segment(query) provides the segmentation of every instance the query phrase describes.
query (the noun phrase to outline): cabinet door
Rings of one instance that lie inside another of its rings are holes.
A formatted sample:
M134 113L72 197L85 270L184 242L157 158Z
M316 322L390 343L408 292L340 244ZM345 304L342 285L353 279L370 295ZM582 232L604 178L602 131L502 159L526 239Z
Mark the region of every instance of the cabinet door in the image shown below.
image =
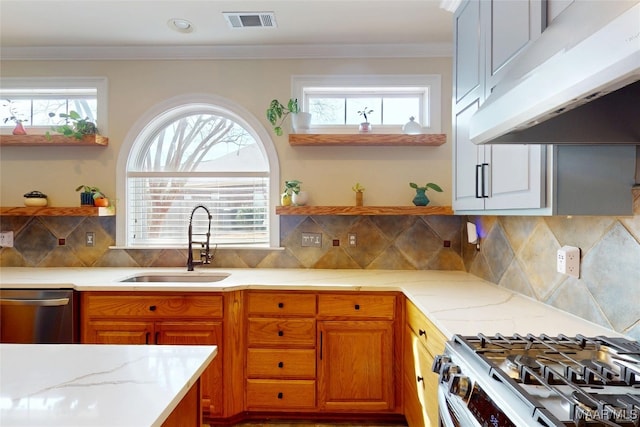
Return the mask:
M137 321L106 321L94 321L88 322L85 335L86 339L83 343L94 344L153 344L153 335L154 329L153 322Z
M167 322L157 322L155 326L155 344L170 345L218 345L218 353L201 377L201 393L203 410L213 416L222 414L222 369L223 365L222 348L222 322L199 322L195 321L189 322L165 321Z
M473 91L479 89L481 82L481 71L483 55L481 55L480 10L480 1L467 1L460 5L455 14L454 19L454 43L455 47L454 68L454 105L458 104L468 95Z
M318 325L318 403L321 410L330 411L348 410L353 411L385 411L393 409L394 405L394 342L392 321L320 321Z
M488 189L483 178L489 165L484 165L484 148L473 144L469 138L469 122L472 116L478 109L480 100L477 98L465 108L455 114L454 119L454 135L453 156L454 178L454 195L452 203L454 210L484 210L484 201L483 194L488 194Z
M482 3L481 19L485 30L486 47L485 52L486 56L485 79L486 97L490 94L493 89L508 71L511 62L527 45L540 36L546 23L546 15L543 15L542 0L534 0L508 1L502 0L494 0L489 3Z

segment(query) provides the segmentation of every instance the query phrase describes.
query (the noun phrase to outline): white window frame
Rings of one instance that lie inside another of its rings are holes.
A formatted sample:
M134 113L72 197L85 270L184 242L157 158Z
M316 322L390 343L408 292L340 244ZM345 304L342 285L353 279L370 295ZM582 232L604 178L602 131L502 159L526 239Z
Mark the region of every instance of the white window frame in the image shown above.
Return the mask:
M175 97L162 102L153 107L141 116L132 127L125 138L118 157L116 190L120 200L125 202L117 204L116 211L116 247L130 249L158 249L158 246L133 246L128 240L127 226L128 222L128 216L127 201L129 197L127 185L127 165L133 152L134 143L140 138L145 136L151 130L150 123L156 124L156 120L167 115L174 109L195 104L204 104L225 112L225 115L238 123L250 132L260 142L269 165L269 242L267 246L241 245L225 245L224 248L257 249L271 249L279 247L279 222L278 217L275 213L275 206L279 204L280 190L280 176L278 156L272 138L260 121L248 111L230 100L215 95L187 94ZM177 248L186 250L186 246L173 246L169 245L162 248Z
M37 89L61 89L94 88L98 91L96 95L97 107L96 125L101 135L108 135L109 131L108 108L108 81L106 77L7 77L0 79L0 96L3 98L11 98L3 91L9 89L24 89L28 90ZM51 129L45 126L33 127L29 125L29 133L42 134ZM38 93L34 93L35 98Z
M441 107L442 103L441 84L442 76L435 74L412 74L410 75L293 75L291 81L292 98L297 98L302 111L308 111L308 99L305 93L305 88L316 87L348 87L352 88L379 87L426 87L428 95L422 99L422 116L415 118L423 127L425 133L437 134L441 132ZM326 126L314 128L312 123L309 133L348 133L357 132L357 128L352 125ZM390 133L402 133L402 125L377 125L375 129ZM389 92L379 91L381 97Z

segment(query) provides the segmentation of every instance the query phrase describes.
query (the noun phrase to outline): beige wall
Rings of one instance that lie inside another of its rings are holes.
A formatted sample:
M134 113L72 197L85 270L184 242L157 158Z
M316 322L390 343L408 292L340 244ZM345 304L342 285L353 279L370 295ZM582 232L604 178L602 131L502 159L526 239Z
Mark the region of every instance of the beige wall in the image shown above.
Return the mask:
M329 60L119 61L6 61L0 64L0 74L4 77L107 76L109 88L109 147L0 147L0 206L22 206L22 194L32 190L39 190L48 194L51 206L77 206L78 194L73 190L80 184L97 186L113 198L122 197L116 193L116 164L123 140L134 123L149 109L168 98L189 93L205 93L224 97L236 103L256 116L270 132L277 150L281 169L280 181L299 178L311 197L311 205L349 205L353 203L352 185L358 180L367 188L365 205L410 205L414 191L408 187L408 182L437 182L445 192L429 194L434 205L451 205L451 58L422 59ZM272 98L288 99L291 92L291 74L419 74L442 75L442 131L448 134L448 143L438 147L290 147L285 136L275 137L263 113Z

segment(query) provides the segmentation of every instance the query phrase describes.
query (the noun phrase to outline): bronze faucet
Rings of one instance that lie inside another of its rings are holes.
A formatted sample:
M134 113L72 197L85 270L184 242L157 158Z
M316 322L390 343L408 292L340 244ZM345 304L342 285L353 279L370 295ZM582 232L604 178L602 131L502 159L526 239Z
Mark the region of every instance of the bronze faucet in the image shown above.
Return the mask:
M211 226L212 216L207 208L202 205L198 205L192 210L188 228L188 250L187 271L194 271L194 265L210 264L212 257L210 250L210 244ZM194 214L199 207L203 209L207 212L208 218L208 229L206 234L197 234L195 235L206 236L206 242L194 242L193 240L192 223ZM194 261L193 256L193 243L197 243L201 245L200 254L200 261Z

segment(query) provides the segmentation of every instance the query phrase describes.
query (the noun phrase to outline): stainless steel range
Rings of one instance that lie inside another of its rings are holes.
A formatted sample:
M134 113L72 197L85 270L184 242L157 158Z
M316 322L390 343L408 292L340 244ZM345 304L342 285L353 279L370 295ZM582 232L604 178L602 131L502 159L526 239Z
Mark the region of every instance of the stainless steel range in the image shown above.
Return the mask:
M446 345L444 355L437 356L432 369L440 375L439 396L440 421L442 426L489 426L493 427L556 426L640 426L640 343L622 338L603 337L527 335L465 336L456 335Z

